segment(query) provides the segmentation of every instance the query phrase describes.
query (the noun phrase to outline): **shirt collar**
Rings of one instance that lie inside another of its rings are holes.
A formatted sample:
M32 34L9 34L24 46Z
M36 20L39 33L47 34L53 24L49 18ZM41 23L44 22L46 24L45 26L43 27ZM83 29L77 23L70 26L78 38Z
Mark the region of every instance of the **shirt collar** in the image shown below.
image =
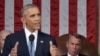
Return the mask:
M38 34L38 30L35 30L32 34L25 26L24 31L25 29L25 35L26 33L27 37L31 34L36 35Z
M3 51L2 49L0 52L2 53Z
M25 27L25 29L24 27L26 37L27 39L30 35L31 34L33 34L36 38L38 34L38 30L36 30L32 33Z
M68 56L72 56L72 55L68 53ZM78 56L77 54L76 56Z

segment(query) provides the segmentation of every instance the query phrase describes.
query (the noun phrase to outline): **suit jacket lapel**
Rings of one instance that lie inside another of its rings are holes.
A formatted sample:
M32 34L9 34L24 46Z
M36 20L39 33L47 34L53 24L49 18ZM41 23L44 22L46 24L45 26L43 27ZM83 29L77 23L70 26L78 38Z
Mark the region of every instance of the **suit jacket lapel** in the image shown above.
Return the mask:
M1 56L1 49L0 51L0 56Z
M18 48L19 52L18 50L19 53L21 50L22 53L20 53L20 56L23 55L29 56L28 46L27 45L26 38L24 30L21 31L19 37L20 35L19 42L20 42L19 45L19 50ZM20 44L21 44L21 45L20 46ZM23 52L24 52L25 53L23 53Z
M35 56L42 56L43 54L43 49L42 51L44 44L43 46L44 40L41 32L38 32L37 44L36 49Z

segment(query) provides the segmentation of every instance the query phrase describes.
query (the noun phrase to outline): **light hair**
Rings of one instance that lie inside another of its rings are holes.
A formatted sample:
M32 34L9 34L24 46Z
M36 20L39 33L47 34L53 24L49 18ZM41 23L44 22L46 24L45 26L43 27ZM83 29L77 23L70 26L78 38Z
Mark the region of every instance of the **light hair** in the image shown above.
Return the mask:
M0 36L2 36L2 34L7 34L8 35L12 33L10 30L1 30L0 32Z
M24 16L26 10L30 8L37 7L39 7L34 4L28 4L24 6L23 7L21 10L21 16Z
M81 41L82 43L85 38L83 35L76 33L72 33L68 35L67 40L68 42L69 40L73 35L75 38L82 40Z
M1 30L0 33L8 32L6 33L13 33L9 30Z

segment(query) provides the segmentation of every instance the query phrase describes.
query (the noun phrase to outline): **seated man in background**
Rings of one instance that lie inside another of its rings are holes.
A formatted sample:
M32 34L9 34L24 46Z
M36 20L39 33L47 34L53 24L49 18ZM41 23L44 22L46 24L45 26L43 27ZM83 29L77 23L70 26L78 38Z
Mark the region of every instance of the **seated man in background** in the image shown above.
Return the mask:
M80 54L80 53L82 46L83 39L84 39L82 35L75 33L71 34L69 34L67 38L66 45L66 47L68 51L65 55L62 56L84 56L86 55Z
M4 52L3 51L2 52L3 48L5 42L6 36L7 36L12 33L11 31L7 30L4 30L0 31L0 53Z

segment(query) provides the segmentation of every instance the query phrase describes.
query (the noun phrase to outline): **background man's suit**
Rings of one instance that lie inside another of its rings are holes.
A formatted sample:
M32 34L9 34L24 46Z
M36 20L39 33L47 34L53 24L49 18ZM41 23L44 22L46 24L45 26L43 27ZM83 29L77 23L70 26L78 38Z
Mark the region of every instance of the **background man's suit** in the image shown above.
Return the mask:
M86 55L80 54L78 55L80 56L84 56ZM64 55L62 56L69 56L66 54Z
M14 46L17 41L19 42L18 49L18 56L29 56L29 53L27 44L24 30L22 30L20 31L15 33L8 36L7 37L4 47L4 51L2 55L3 56L7 56L10 52L11 50ZM50 45L49 47L49 41L52 41L55 46L56 44L56 39L55 41L54 37L51 36L46 34L39 31L38 34L37 45L36 49L35 56L51 56L50 53L49 49Z

